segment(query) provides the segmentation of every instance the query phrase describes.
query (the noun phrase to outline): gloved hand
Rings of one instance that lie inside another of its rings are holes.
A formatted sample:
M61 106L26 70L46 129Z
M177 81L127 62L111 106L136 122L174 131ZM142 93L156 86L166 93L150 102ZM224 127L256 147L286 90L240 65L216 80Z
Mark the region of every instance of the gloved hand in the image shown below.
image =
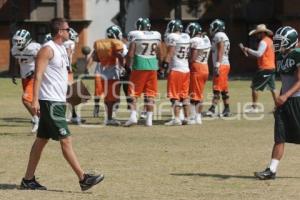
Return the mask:
M158 78L160 79L164 79L165 77L165 71L159 70L158 73Z
M162 68L164 69L168 69L169 67L169 63L164 61L162 63Z
M217 76L218 78L219 74L219 70L220 64L219 62L216 62L215 67L214 65L213 72L214 76Z

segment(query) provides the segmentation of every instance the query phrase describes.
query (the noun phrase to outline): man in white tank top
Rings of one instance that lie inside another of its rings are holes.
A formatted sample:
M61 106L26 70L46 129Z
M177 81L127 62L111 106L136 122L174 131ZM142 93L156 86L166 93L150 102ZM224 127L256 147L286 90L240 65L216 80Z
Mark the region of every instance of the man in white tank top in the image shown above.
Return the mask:
M86 190L103 180L104 176L102 175L93 175L84 173L73 150L70 132L67 126L65 115L68 78L67 66L69 65L69 61L67 53L63 43L69 39L69 26L65 19L61 18L56 18L51 21L50 27L53 40L44 44L42 49L38 52L36 63L36 68L33 97L32 108L36 114L40 115L40 121L36 139L32 147L29 160L24 178L22 179L20 187L23 189L46 190L46 187L41 185L36 181L34 176L41 154L49 139L58 140L60 141L62 151L65 158L78 177L80 186L82 191Z

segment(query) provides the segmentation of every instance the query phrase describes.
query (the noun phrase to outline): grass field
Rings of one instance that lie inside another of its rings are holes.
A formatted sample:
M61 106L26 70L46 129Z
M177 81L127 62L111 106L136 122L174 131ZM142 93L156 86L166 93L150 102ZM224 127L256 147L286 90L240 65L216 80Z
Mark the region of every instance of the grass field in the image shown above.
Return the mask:
M286 145L286 154L279 167L278 178L274 181L259 181L253 178L253 171L264 169L270 158L270 153L273 143L273 117L271 113L273 106L271 96L267 91L260 96L260 101L265 109L263 113L252 115L246 115L241 112L241 108L250 100L249 81L234 81L230 82L231 90L231 106L234 116L229 120L219 119L207 120L200 126L165 127L161 124L170 118L169 107L163 107L167 110L160 116L155 116L157 120L152 128L146 128L142 124L132 128L116 127L103 127L101 120L92 118L92 106L84 106L82 114L83 118L87 119L87 126L83 127L70 125L73 136L75 150L84 169L97 171L105 174L104 181L87 192L81 193L76 177L64 159L60 150L59 143L52 141L46 147L37 170L36 175L41 183L48 187L49 191L23 191L17 189L21 179L24 175L29 153L34 137L30 132L31 128L30 119L21 102L21 85L14 86L9 79L0 78L0 85L1 96L0 105L0 200L17 200L26 199L43 200L47 199L64 200L68 199L93 200L176 200L238 200L242 199L261 200L269 199L276 200L300 199L299 189L300 183L300 152L296 145ZM166 82L160 80L160 91L164 94L166 87ZM160 98L158 104L169 104L166 99ZM210 93L211 83L206 86L206 92ZM123 118L129 114L120 112L119 117ZM89 88L93 85L91 81L87 81ZM206 94L208 103L210 95Z

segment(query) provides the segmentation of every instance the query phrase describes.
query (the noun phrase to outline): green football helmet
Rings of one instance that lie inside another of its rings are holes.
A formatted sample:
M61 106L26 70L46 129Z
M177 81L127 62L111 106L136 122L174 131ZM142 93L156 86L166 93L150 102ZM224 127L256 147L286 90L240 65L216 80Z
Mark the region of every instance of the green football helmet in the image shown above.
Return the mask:
M293 28L289 26L283 26L285 27L281 27L276 31L274 36L273 37L273 42L275 50L275 52L282 52L289 49L294 48L298 43L298 35L297 31Z
M17 49L21 49L20 50L25 48L32 40L30 33L30 32L24 29L19 29L21 30L17 30L17 31L14 35L12 39L12 43L14 47L15 46Z
M110 26L108 29L107 27L106 34L107 38L117 39L121 40L122 38L122 32L120 27L116 25L114 25Z
M136 30L141 30L150 31L151 27L150 20L147 18L140 18L136 21L135 26L136 24Z
M181 20L172 20L167 24L166 33L171 33L178 32L176 31L182 32L183 26Z
M218 32L224 32L225 30L225 25L224 21L223 21L219 19L216 19L212 22L211 22L209 30L210 34L213 35Z
M198 34L202 32L202 27L196 22L191 22L193 23L189 23L185 31L185 32L189 34L191 38Z
M70 35L69 39L77 43L78 41L79 43L79 36L77 32L72 28L70 28L69 35Z
M49 33L45 35L44 38L44 43L48 42L48 41L52 40L52 36L51 33Z

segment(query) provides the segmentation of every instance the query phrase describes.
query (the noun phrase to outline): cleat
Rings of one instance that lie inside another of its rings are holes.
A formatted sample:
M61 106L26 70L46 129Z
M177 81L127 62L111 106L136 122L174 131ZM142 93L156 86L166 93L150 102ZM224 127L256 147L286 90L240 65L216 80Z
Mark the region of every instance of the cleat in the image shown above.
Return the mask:
M121 124L121 122L115 119L110 119L112 120L107 120L105 123L106 126L120 126Z
M73 117L75 118L71 118L70 122L73 124L79 125L84 123L87 121L83 119L82 119L79 117Z
M26 180L23 178L20 185L20 189L23 190L47 190L47 188L46 187L41 185L40 183L36 181L35 177L34 177L30 180Z
M213 111L208 110L205 114L204 112L204 116L209 117L215 117L216 115L217 114Z
M130 127L136 125L137 125L137 121L134 121L130 119L129 120L125 122L124 127Z
M268 180L275 179L276 177L276 173L274 173L269 169L271 168L268 168L263 171L261 172L255 172L254 175L256 177L260 180Z
M258 113L259 112L258 108L251 106L251 108L246 109L245 108L244 113Z
M222 113L221 115L220 113L220 117L230 117L232 115L230 111L230 110L225 108Z
M81 181L79 181L79 185L80 185L82 191L85 191L89 189L95 185L99 183L104 179L104 175L100 174L101 175L84 174L84 179Z
M197 116L195 120L195 123L198 124L202 124L202 117L201 116Z
M179 120L173 119L170 121L165 123L164 125L169 126L178 126L182 125L182 122Z
M147 112L146 111L142 111L140 115L140 119L146 119L147 117Z

